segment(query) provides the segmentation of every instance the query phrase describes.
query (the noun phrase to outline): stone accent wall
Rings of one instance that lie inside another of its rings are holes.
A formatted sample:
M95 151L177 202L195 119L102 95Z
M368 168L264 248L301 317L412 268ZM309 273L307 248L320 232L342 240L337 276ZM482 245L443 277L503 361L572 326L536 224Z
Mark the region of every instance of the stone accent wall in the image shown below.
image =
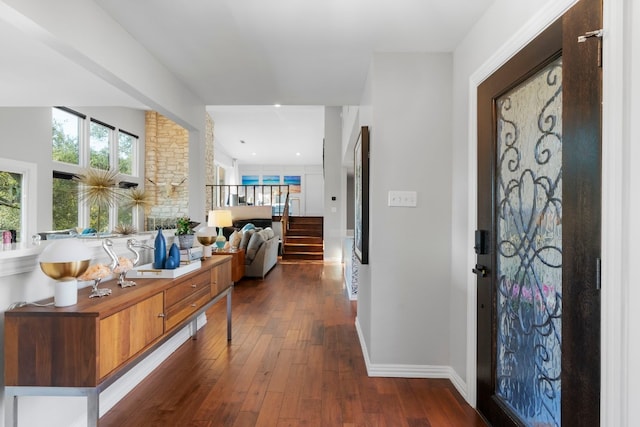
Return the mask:
M159 226L166 228L173 228L176 217L188 214L188 172L189 132L185 129L169 119L154 111L147 111L146 116L146 130L145 189L151 197L151 205L145 209L145 215L147 219L147 229L153 229Z
M205 120L206 120L205 149L205 185L211 185L215 184L214 152L214 122L207 112ZM211 188L205 188L205 209L208 211L212 205L212 199Z

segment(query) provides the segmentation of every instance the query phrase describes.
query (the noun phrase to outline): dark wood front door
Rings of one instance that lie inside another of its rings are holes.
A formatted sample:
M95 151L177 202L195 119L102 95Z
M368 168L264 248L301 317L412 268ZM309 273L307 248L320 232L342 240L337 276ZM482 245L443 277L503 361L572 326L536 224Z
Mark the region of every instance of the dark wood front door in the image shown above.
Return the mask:
M578 37L602 28L601 0L580 0L575 6L478 87L478 231L476 237L478 298L477 371L478 410L494 425L558 426L563 425L599 425L600 375L600 305L599 282L601 190L601 97L600 39L592 36L579 44Z

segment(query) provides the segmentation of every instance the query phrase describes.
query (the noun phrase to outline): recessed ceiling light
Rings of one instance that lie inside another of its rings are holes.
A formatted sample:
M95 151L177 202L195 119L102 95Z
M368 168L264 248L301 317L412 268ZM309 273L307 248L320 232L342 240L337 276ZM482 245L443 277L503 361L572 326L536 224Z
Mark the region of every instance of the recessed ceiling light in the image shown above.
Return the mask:
M256 154L256 152L252 152L252 156L255 156Z
M300 156L301 154L302 153L298 152L297 151L296 156Z
M276 108L280 108L281 106L281 104L276 104L278 103L274 104L275 109Z

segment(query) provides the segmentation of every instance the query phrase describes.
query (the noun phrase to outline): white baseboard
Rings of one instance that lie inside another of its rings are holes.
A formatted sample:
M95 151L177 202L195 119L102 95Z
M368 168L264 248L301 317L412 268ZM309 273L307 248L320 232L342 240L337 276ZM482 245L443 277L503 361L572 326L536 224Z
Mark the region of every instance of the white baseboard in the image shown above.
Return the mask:
M355 325L365 362L367 373L370 377L420 378L431 379L449 379L458 392L466 399L467 393L467 385L452 367L443 365L416 365L394 364L375 364L371 363L366 345L359 322L358 318L356 317Z

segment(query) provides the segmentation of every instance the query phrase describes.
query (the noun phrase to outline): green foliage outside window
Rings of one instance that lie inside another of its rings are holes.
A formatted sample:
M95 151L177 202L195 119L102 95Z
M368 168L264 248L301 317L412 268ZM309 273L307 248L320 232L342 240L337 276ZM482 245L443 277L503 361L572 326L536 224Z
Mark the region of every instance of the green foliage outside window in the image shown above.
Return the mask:
M75 164L79 164L79 153L78 136L77 131L74 135L72 132L65 132L64 126L63 122L53 118L52 134L53 154L53 160L66 163Z
M92 122L90 125L90 159L89 166L95 168L105 170L110 169L109 152L109 133L110 129L108 127Z
M0 171L0 230L20 230L21 216L22 178L21 174Z
M90 222L89 227L94 229L100 233L107 231L109 223L109 214L108 210L104 208L97 205L92 205L90 208Z
M123 174L131 175L133 174L132 163L133 152L134 146L134 142L135 138L125 133L119 133L118 150L118 164L119 172Z
M53 178L53 230L60 230L78 227L78 209L79 205L78 196L78 183L69 179L65 179Z

